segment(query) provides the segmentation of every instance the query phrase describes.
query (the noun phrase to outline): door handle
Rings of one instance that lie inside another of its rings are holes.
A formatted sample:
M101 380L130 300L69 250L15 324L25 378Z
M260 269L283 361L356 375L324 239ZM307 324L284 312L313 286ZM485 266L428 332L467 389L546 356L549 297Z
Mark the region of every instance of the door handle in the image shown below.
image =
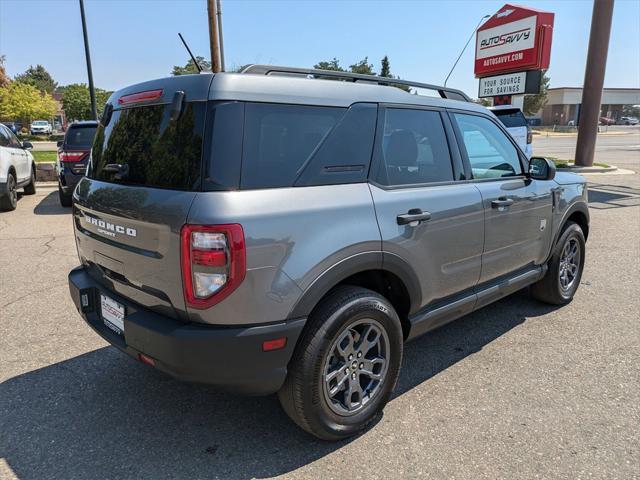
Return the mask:
M501 208L508 207L514 204L514 199L503 197L500 198L492 201L491 204L492 208Z
M425 212L418 208L414 208L409 210L407 214L401 214L397 215L397 225L406 225L411 224L415 222L420 223L431 219L431 213Z

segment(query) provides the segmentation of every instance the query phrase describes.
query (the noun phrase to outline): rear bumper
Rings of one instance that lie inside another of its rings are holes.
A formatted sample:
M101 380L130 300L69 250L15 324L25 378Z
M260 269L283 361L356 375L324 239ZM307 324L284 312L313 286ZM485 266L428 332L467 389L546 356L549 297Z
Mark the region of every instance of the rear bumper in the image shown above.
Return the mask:
M287 372L287 366L306 319L297 319L270 325L237 328L224 326L217 327L191 323L187 324L158 314L136 304L106 289L89 276L82 266L70 271L69 282L71 296L82 318L104 339L137 360L139 352L154 359L156 368L180 380L217 385L225 390L252 395L262 395L274 393L283 385ZM100 314L100 296L101 292L125 306L124 336L118 335L105 325ZM262 351L262 341L283 337L287 336L287 343L283 349L267 352ZM83 306L81 298L85 295L89 305Z

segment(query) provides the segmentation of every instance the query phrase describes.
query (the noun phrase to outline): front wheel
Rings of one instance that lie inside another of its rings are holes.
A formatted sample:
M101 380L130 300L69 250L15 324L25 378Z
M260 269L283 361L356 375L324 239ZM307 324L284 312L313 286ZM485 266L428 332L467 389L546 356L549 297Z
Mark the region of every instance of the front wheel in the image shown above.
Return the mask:
M309 323L294 353L285 383L278 395L282 406L292 420L302 428L316 437L326 440L339 440L356 434L366 428L380 415L394 388L400 371L403 349L403 336L400 321L392 305L382 296L370 290L353 286L342 286L337 288L319 304L309 318Z
M580 283L585 261L585 240L583 232L579 225L573 222L568 222L555 245L553 254L548 264L548 270L544 278L531 286L531 292L534 298L553 305L562 305L570 302L575 294Z

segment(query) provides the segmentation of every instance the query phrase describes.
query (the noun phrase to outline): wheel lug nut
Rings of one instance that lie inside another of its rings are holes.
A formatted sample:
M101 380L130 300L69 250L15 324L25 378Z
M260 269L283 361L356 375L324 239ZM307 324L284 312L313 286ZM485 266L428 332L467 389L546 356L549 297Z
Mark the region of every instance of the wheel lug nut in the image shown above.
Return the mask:
M348 356L348 360L352 360L353 359L353 355L352 354Z
M364 368L364 364L362 363L360 363L359 366L360 369L363 369Z
M358 352L357 357L360 358L362 357L362 352Z
M344 375L348 375L349 373L349 369L345 369L344 373L346 374Z
M357 374L353 373L351 378L355 380L356 379L356 375Z

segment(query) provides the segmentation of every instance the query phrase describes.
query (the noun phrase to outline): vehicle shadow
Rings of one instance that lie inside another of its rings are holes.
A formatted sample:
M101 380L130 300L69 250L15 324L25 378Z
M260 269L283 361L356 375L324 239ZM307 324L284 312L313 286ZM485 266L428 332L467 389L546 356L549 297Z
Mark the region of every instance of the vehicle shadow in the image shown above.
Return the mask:
M293 471L345 446L349 441L333 443L318 441L300 430L283 413L275 396L256 398L227 395L207 386L180 383L125 356L112 347L105 347L62 362L11 378L0 384L0 455L18 478L25 480L45 478L232 478L236 479L265 478ZM402 372L395 396L400 396L503 335L529 318L545 314L554 308L534 302L524 293L519 293L442 328L406 345Z
M640 189L627 186L599 184L590 184L589 189L589 207L596 209L603 209L620 208L640 205Z
M34 213L37 215L67 215L71 212L71 208L66 208L61 206L59 201L57 189L49 193L44 197L40 201L34 208Z

